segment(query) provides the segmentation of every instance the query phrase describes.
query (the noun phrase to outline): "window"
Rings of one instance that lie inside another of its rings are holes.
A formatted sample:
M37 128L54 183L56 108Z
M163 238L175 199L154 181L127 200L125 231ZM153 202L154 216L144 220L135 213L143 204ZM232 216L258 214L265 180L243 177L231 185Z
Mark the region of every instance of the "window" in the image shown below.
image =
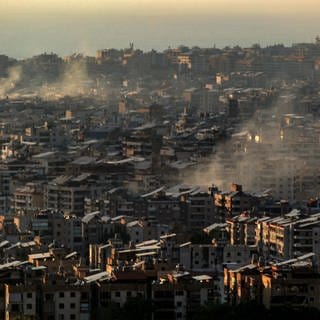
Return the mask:
M59 305L59 309L64 309L64 303L60 303Z
M32 304L28 304L26 305L27 309L27 310L31 310L32 308Z
M70 307L71 309L75 309L76 306L75 303L70 303Z
M184 294L184 292L182 291L176 291L176 296L183 296Z
M179 311L176 315L177 318L182 318L182 313L180 312Z
M59 292L59 296L60 298L64 298L64 292Z
M76 295L76 293L74 292L70 292L70 297L75 297Z
M116 293L115 291L115 296L118 297L120 297L120 292L118 290Z
M58 316L59 320L64 320L64 314L59 314L59 318Z
M231 253L230 255L230 252L227 252L226 255L228 257L230 257Z
M237 256L241 256L241 252L239 252L238 251Z
M70 314L70 320L75 320L76 319L76 315L74 314Z
M177 307L181 307L182 306L182 302L180 301L177 302Z
M87 303L81 303L80 306L80 312L87 311L89 311L89 304Z
M28 292L27 294L27 298L32 298L32 292Z
M127 291L127 295L126 293L127 297L131 297L132 296L132 292L131 291Z

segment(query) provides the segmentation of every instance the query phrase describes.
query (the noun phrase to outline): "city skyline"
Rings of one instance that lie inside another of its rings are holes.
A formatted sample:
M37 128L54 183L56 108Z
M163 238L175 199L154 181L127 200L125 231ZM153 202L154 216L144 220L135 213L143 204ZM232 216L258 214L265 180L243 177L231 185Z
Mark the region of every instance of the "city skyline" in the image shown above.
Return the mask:
M309 320L320 319L320 73L320 29L317 15L320 5L314 0L298 1L214 0L0 0L0 320L28 319L33 320L142 320L210 320L240 320L305 317Z
M319 25L316 13L320 5L315 0L299 1L283 1L279 3L273 0L266 3L258 3L252 0L240 1L210 1L202 0L197 2L191 1L165 1L159 2L144 0L134 1L124 0L115 2L98 0L92 1L79 0L59 1L13 0L0 3L0 28L1 53L18 58L23 58L44 52L55 52L61 55L67 55L77 51L86 54L93 54L97 49L114 47L121 48L128 46L129 42L134 42L136 46L144 50L164 50L169 46L173 47L183 44L191 46L196 45L204 47L235 45L248 46L258 42L263 46L278 43L290 44L296 42L311 42L318 33Z

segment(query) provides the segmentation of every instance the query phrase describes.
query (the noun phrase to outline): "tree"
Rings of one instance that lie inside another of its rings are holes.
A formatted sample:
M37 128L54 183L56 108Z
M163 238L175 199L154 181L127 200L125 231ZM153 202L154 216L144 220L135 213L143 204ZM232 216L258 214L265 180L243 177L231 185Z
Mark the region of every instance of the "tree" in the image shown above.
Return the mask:
M150 301L146 301L143 297L135 297L127 300L122 309L122 318L125 320L125 319L136 320L148 320L152 318L153 307L151 302Z
M320 319L320 311L314 308L304 307L295 308L282 305L283 306L272 307L268 309L263 305L253 302L248 303L243 303L233 306L226 304L209 303L200 307L194 314L191 320L212 320L210 319L219 320L257 320L255 319L264 320L287 319L304 319L313 320Z
M122 320L121 309L118 303L111 301L110 300L107 307L103 307L96 310L96 320L106 320L110 319L115 320Z

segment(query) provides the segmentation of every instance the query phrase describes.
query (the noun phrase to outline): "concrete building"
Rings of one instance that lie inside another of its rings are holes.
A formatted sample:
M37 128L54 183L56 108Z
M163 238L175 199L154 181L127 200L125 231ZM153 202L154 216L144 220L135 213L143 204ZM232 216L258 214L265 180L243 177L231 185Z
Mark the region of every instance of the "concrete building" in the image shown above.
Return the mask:
M187 225L190 230L198 230L203 228L216 221L215 213L215 209L214 202L210 193L202 191L198 189L190 193L187 197L186 206L187 204Z
M53 128L46 122L41 126L36 126L30 127L25 129L25 134L23 138L23 141L30 142L34 142L39 144L43 144L53 146L60 146L65 143L66 143L66 136L63 131L62 128Z
M257 247L255 246L239 245L227 245L223 247L223 262L226 263L233 263L241 265L242 264L248 264L256 253L257 253Z
M36 285L26 286L22 285L18 286L5 284L4 294L5 306L5 315L4 319L7 320L13 319L16 317L18 318L24 316L28 316L32 318L36 318L39 313L40 306L37 300L37 294Z
M115 225L109 216L102 216L99 211L97 211L85 215L81 221L82 233L81 233L83 248L83 252L85 257L89 257L89 246L95 244L101 244L105 243L108 239L115 231Z
M27 183L24 187L15 189L11 203L11 209L16 213L20 211L27 213L32 212L36 210L43 209L43 190L42 186L32 183Z
M223 248L219 246L211 245L213 244L195 244L187 243L185 244L181 244L179 248L180 256L179 260L186 270L203 271L214 271L218 272L221 271L221 267L223 260Z
M193 275L185 271L179 271L170 273L152 286L152 297L156 310L154 314L154 319L162 319L166 318L175 319L189 319L201 305L212 302L221 303L221 293L218 278L207 274Z
M84 214L84 201L85 197L90 197L93 195L97 196L101 192L101 188L99 185L96 177L88 173L83 173L77 176L60 176L53 180L49 182L46 187L45 196L45 204L47 208L60 211L61 210L65 212L72 213L81 216Z
M316 261L319 261L320 235L319 218L320 214L315 214L307 216L302 215L298 210L294 210L289 213L279 217L273 218L263 218L257 221L256 238L261 253L266 257L274 256L287 259L294 258L300 255L314 252Z
M268 308L272 307L288 305L295 308L307 307L320 308L320 293L319 286L320 282L319 273L309 264L303 261L297 262L290 264L285 262L272 267L271 272L262 274L262 303Z
M299 308L311 307L320 308L319 299L319 274L314 264L310 260L314 253L310 253L297 258L274 263L271 265L266 265L261 261L249 264L232 266L226 267L224 271L224 284L228 303L233 305L241 303L253 303L263 304L266 308L275 307L281 307L285 306L298 309Z
M51 320L49 319L60 320L70 319L75 320L89 320L90 318L91 305L90 300L90 290L88 285L80 287L81 286L76 286L68 285L61 283L52 284L48 283L43 286L42 301L42 315L43 315L42 319Z
M238 216L236 216L226 219L226 224L227 222L230 238L230 245L236 245L240 244L243 245L248 245L248 246L256 244L255 234L256 228L256 222L257 218L252 218L248 213L244 212Z

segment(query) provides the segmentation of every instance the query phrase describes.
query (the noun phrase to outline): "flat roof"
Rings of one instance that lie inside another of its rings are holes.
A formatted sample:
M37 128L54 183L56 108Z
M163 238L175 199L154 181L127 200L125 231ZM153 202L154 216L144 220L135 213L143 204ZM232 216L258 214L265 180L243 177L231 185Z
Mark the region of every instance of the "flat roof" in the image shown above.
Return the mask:
M212 279L212 277L207 275L200 275L196 276L193 276L192 278L198 281L207 281Z
M49 252L45 252L43 253L29 254L28 257L30 259L36 260L39 259L44 259L52 257L52 254Z
M150 252L136 253L137 258L138 257L140 257L152 255L157 255L157 252L155 251L148 251Z
M164 190L165 187L163 186L155 190L145 194L141 195L142 198L145 198L151 196L160 192L163 190Z
M91 283L96 281L100 281L110 279L111 277L109 273L105 271L101 272L96 274L85 277L84 278L85 282L87 283Z
M45 152L34 155L32 158L39 159L44 158L48 158L56 154L56 152L52 151L47 151L49 152Z
M40 270L44 270L48 268L45 266L39 266L37 267L32 267L31 270L36 271Z
M83 156L81 157L80 157L76 159L72 162L71 163L71 164L82 165L87 165L93 163L97 162L96 161L96 158L93 157Z
M68 259L72 257L77 255L78 253L75 251L69 254L64 257L66 259Z

